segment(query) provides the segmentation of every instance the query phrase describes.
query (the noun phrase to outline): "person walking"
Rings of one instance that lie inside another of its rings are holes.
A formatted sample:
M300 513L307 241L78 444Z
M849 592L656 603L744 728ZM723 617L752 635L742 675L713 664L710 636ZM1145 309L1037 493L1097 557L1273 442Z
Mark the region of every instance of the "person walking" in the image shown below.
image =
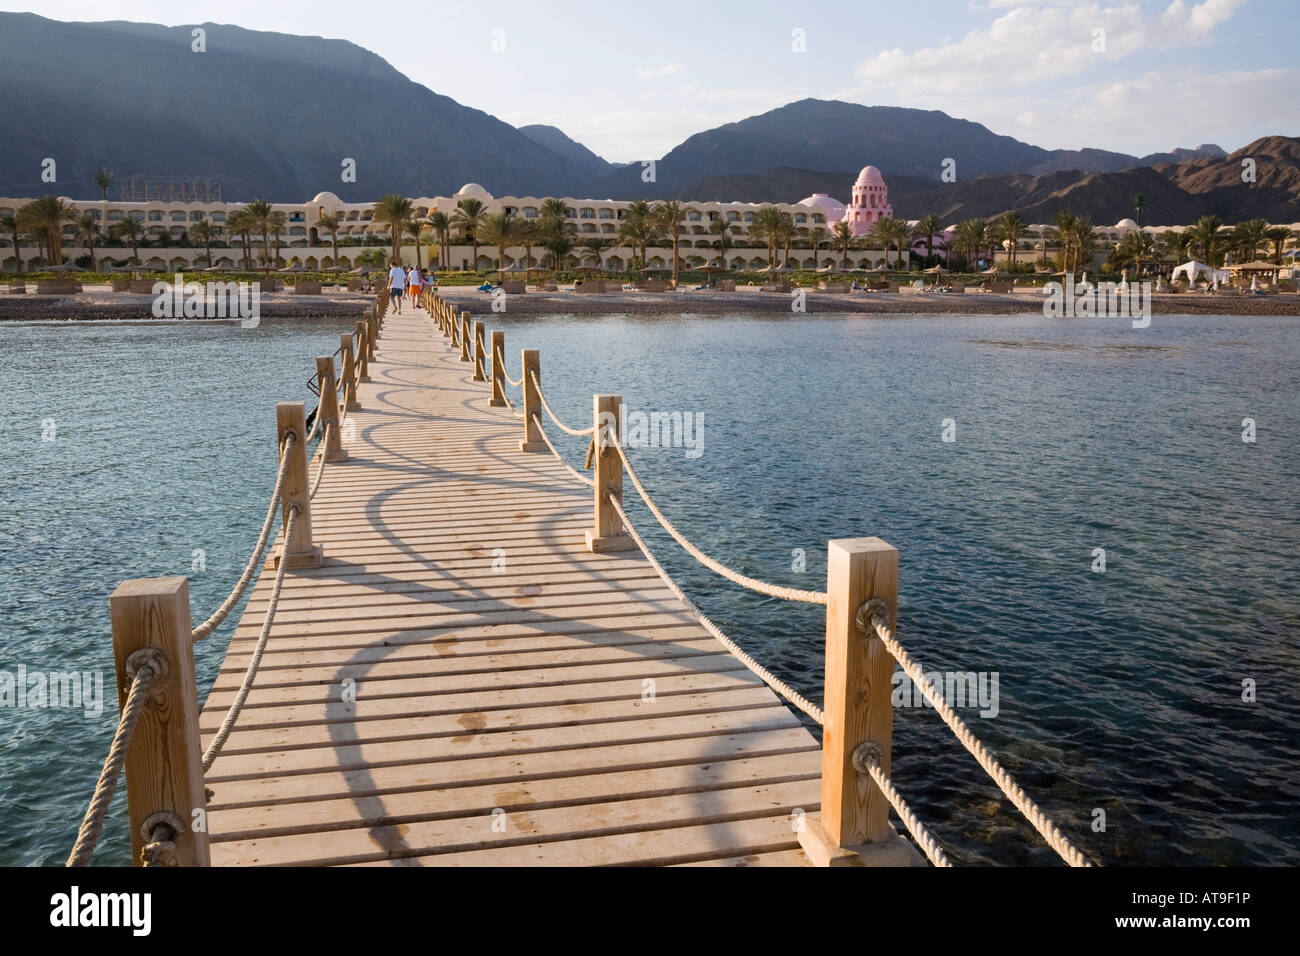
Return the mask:
M421 309L420 299L421 284L420 271L416 268L411 268L408 274L407 281L410 299L413 309Z
M405 271L397 260L393 260L392 267L389 272L390 298L395 307L397 314L401 315L401 304L406 282L406 275Z

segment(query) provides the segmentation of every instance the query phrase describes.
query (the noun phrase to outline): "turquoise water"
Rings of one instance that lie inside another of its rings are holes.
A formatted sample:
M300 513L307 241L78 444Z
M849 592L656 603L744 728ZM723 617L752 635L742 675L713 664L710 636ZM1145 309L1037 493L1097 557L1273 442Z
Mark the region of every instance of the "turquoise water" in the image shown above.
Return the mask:
M824 588L826 539L878 535L901 550L900 638L927 669L998 673L998 716L962 715L1073 839L1106 864L1299 864L1297 746L1300 736L1300 512L1300 321L1289 318L1159 317L1145 331L1106 319L1050 323L1038 316L489 318L505 330L510 371L518 375L519 348L541 348L543 382L553 405L573 423L589 418L593 391L622 393L629 409L703 415L703 454L649 446L629 452L664 510L703 547L746 573L800 587ZM114 703L106 597L122 578L190 573L195 548L206 552L206 570L191 576L193 615L201 619L229 592L256 535L274 473L274 402L311 397L305 386L316 355L334 351L343 319L237 325L2 325L12 409L0 419L0 467L11 515L0 531L1 669L105 669L105 696ZM97 720L71 710L0 709L0 864L62 862L112 735L113 706ZM1054 858L928 709L901 709L895 714L894 780L958 863L1050 863ZM655 528L649 538L684 585L729 633L807 694L820 700L822 624L820 613L733 588L687 558ZM96 861L126 863L129 843L120 806L113 813ZM230 625L199 647L200 692L211 684ZM1256 421L1257 442L1241 441L1243 418ZM1095 548L1106 549L1105 573L1093 572ZM44 420L55 421L55 442L41 441ZM942 441L944 419L952 419L956 441ZM1255 701L1243 701L1243 681L1253 682Z

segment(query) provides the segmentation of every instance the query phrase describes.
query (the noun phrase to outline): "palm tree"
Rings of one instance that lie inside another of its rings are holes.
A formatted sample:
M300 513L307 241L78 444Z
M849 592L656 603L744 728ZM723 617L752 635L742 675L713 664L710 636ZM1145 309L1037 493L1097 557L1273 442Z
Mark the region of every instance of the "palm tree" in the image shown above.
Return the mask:
M1148 233L1138 230L1126 234L1119 244L1116 250L1115 259L1122 265L1131 262L1134 267L1135 274L1140 275L1143 262L1153 259L1156 253L1156 242Z
M503 211L487 216L479 230L481 241L496 247L498 253L497 268L503 272L505 268L504 262L507 248L518 243L520 236L519 226L521 222L508 212Z
M91 261L90 268L92 272L98 271L95 253L96 240L99 234L99 222L90 212L85 212L76 219L77 237L89 252Z
M1189 248L1192 240L1190 230L1168 230L1161 237L1158 249L1160 257L1178 263L1190 258Z
M133 255L133 263L139 265L138 243L143 234L143 223L128 213L123 219L110 228L110 236L119 240L126 239L130 244Z
M453 215L452 222L460 231L464 239L470 242L473 248L473 268L477 269L479 238L478 234L486 216L483 201L473 198L461 199L457 204L457 209Z
M1076 254L1075 264L1077 269L1082 270L1089 255L1097 245L1093 222L1085 216L1076 216L1073 220L1070 239L1071 244Z
M267 227L271 230L274 240L274 256L269 264L278 267L281 256L281 236L283 231L287 226L287 216L283 211L275 210L267 217Z
M15 257L15 272L22 273L22 264L19 241L22 229L13 213L7 211L0 214L0 228L8 233L13 246Z
M449 237L451 226L451 220L445 212L437 211L429 215L428 220L430 228L436 236L439 246L439 263L445 269L450 269L450 258Z
M726 250L732 245L729 234L730 222L721 214L709 224L709 231L717 237L712 244L717 247L723 268L726 268Z
M101 191L103 201L107 203L108 197L108 192L115 180L114 174L107 169L101 167L94 175L93 180L95 184Z
M1265 240L1273 245L1273 261L1275 265L1280 265L1285 244L1293 236L1288 226L1272 226L1265 231Z
M374 222L387 223L390 229L391 251L391 259L395 262L400 261L402 237L406 223L412 218L413 206L411 200L396 193L391 193L383 196L374 206L372 216Z
M257 228L257 222L247 209L237 209L228 215L226 225L231 234L240 236L244 254L244 265L245 271L251 270L251 237Z
M924 239L927 260L933 256L934 237L943 232L942 220L936 215L930 214L923 217L918 221L913 235L917 238Z
M818 260L817 255L821 244L825 242L829 235L826 229L821 226L816 226L811 229L809 235L813 256L814 269L816 269Z
M1062 246L1062 271L1070 271L1071 252L1074 233L1074 225L1077 217L1071 212L1067 210L1061 210L1054 218L1052 222L1056 235Z
M840 220L834 224L831 231L832 243L833 247L841 253L841 261L844 266L848 268L848 251L857 244L857 240L852 225L846 221Z
M632 202L627 209L619 230L619 241L633 248L636 253L637 261L644 267L647 246L654 237L657 227L650 202L641 198Z
M580 244L581 248L586 249L594 255L597 261L597 269L603 271L604 266L603 263L603 252L613 244L613 240L605 237L595 236L590 237L584 237Z
M1235 246L1244 263L1254 260L1258 252L1259 247L1267 242L1268 222L1263 219L1257 218L1238 223L1234 228L1231 240Z
M652 208L650 216L654 226L668 234L672 240L673 257L672 280L675 288L677 284L679 273L679 261L678 257L679 239L685 213L683 208L678 200L665 200L655 204Z
M750 229L751 238L765 240L767 245L769 269L775 267L776 252L785 235L786 225L781 211L776 206L764 206L755 213Z
M1132 205L1135 211L1135 220L1139 230L1141 227L1141 221L1142 213L1147 203L1147 197L1141 193L1137 193L1132 200Z
M51 265L58 265L62 264L61 231L65 223L76 221L77 209L65 203L61 198L50 195L45 195L27 204L20 211L30 228L43 232Z
M1016 259L1019 240L1028 233L1028 229L1021 215L1014 211L1008 211L1003 214L998 223L1003 240L1009 243L1010 264L1013 268L1016 263Z
M552 254L552 265L556 272L560 270L563 257L567 256L573 248L576 226L567 218L568 208L561 199L548 198L542 201L539 211L538 229L540 245Z
M522 245L525 251L525 269L531 269L533 261L532 248L543 238L537 220L522 219L517 221L516 226L517 233L516 242Z
M205 218L194 223L189 227L188 234L191 241L197 241L203 243L205 250L205 258L208 266L212 266L211 241L219 235L219 231L215 225Z
M412 219L405 222L404 227L405 234L413 239L416 253L416 270L422 269L422 262L420 248L420 239L427 229L427 222Z
M328 230L331 238L333 263L336 269L339 265L338 252L338 241L337 232L342 220L338 215L330 213L323 213L319 218L317 224L319 240L319 230Z
M973 218L960 222L956 229L957 246L965 253L967 261L966 267L968 271L973 271L977 266L977 258L981 251L987 246L988 225L983 219Z
M788 268L791 241L796 233L794 220L791 213L782 210L777 225L776 238L783 250L783 266Z
M1213 261L1221 238L1220 233L1223 224L1219 217L1213 215L1201 216L1194 225L1189 228L1190 238L1190 247L1199 249L1202 253L1202 261L1213 267L1217 267L1218 263Z
M259 199L255 199L244 207L243 212L247 215L250 226L250 231L261 232L263 252L262 257L263 264L270 265L270 234L274 209L269 202Z
M898 254L896 264L897 268L902 269L902 251L909 243L912 234L907 222L901 219L885 217L876 221L873 229L879 240L884 243L887 261L890 246L896 247Z

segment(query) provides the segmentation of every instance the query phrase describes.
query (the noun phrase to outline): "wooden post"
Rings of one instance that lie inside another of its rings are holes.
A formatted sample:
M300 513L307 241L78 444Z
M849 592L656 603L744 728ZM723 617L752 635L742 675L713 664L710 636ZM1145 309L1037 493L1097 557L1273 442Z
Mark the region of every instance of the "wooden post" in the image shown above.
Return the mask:
M327 462L347 461L348 455L341 442L341 433L340 407L335 384L333 357L317 357L317 362L320 399L317 414L326 416L321 420L320 426L325 445L324 454Z
M475 365L473 377L473 381L486 381L485 369L486 365L485 342L485 329L482 322L474 321L474 347L475 351L474 360Z
M538 390L533 380L534 376L540 382L540 366L539 351L534 349L524 349L522 355L525 436L520 444L521 452L534 452L548 450L541 433L540 416L542 412Z
M377 310L366 310L363 314L363 319L371 330L373 334L371 338L376 339L379 337L379 319L377 315ZM375 357L372 353L371 358Z
M892 728L892 678L895 663L867 619L859 623L859 611L871 599L883 601L893 627L896 620L899 557L896 549L875 537L831 540L828 544L825 677L821 813L805 817L798 839L815 866L907 866L919 862L919 854L898 835L888 820L889 803L867 772L856 767L865 753L872 753L884 771L889 772Z
M461 354L460 359L463 363L471 361L470 348L470 314L467 310L460 313L461 345Z
M621 395L596 394L593 399L596 451L594 457L594 527L584 532L587 545L591 552L628 550L636 547L635 542L625 533L619 516L607 499L606 492L610 493L622 504L622 461L618 451L611 447L602 450L602 439L605 435L615 441L621 440Z
M365 321L369 331L367 338L367 342L369 350L369 354L368 358L372 361L376 359L377 355L377 348L378 330L377 321L373 312L367 312L365 316Z
M359 364L357 382L367 382L371 381L368 371L370 349L367 340L369 332L367 324L363 321L358 321L356 326L357 344L357 353Z
M141 709L124 767L133 862L141 866L141 851L148 841L142 828L147 821L165 813L177 832L169 838L175 845L174 857L159 862L184 866L210 866L207 826L194 830L195 810L206 810L198 718L198 706L188 590L186 577L126 580L109 597L116 675L120 709L125 706L131 682L141 657L160 656L165 662L151 681L149 699ZM135 653L144 652L132 662Z
M299 506L292 537L285 541L273 560L277 569L281 560L287 561L289 568L320 568L324 547L313 543L310 509L310 480L307 451L304 404L300 402L281 402L276 407L278 436L281 455L285 454L285 440L291 432L297 439L289 450L290 462L286 471L281 496L282 518L287 524L290 510L294 505Z
M506 406L504 388L505 384L504 379L505 374L504 363L504 330L492 330L491 343L492 367L491 371L492 391L492 397L489 402L490 406L499 407Z
M389 278L385 276L376 294L375 303L375 309L378 314L382 316L386 314L390 307L390 303L388 286Z
M342 372L344 392L344 410L349 411L355 411L361 409L356 397L356 370L354 366L353 351L353 336L345 333L340 338L340 347L342 362Z

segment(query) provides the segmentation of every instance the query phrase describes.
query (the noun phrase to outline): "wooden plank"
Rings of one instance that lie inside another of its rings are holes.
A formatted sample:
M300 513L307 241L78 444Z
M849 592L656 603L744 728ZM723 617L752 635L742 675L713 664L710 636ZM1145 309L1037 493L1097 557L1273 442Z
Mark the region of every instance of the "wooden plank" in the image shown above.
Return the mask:
M493 859L493 865L578 863L589 865L662 862L701 851L685 845L676 829L715 826L715 842L704 855L736 856L753 838L748 832L740 841L719 824L736 824L757 818L786 817L779 842L770 824L762 829L776 843L786 849L795 836L790 813L816 806L819 788L815 775L802 780L641 798L631 797L545 809L521 808L499 815L492 812L388 826L242 839L212 845L213 861L220 863L228 854L249 865L331 865L384 861L404 857L424 857L436 864L440 856L463 857L471 851ZM646 832L658 834L658 841L645 841Z

